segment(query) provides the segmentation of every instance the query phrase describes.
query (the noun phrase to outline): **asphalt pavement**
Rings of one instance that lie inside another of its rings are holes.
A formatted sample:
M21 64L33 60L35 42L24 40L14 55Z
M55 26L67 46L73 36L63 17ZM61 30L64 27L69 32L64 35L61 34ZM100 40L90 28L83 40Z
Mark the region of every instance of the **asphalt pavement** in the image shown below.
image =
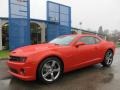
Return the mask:
M109 68L101 67L103 66L99 64L95 65L85 68L81 69L71 72L65 74L63 78L56 82L52 84L46 85L39 83L35 81L31 81L29 82L20 80L11 76L7 71L8 71L8 67L7 67L5 59L4 61L0 61L0 90L120 90L120 48L115 50L117 51L116 52L114 57L114 61L111 67Z

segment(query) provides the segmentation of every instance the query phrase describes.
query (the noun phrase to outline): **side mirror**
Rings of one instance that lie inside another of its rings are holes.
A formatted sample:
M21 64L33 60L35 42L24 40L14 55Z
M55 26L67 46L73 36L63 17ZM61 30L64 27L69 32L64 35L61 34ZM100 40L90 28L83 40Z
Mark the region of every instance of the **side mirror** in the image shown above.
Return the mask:
M83 42L77 42L75 46L78 47L82 45L87 45Z

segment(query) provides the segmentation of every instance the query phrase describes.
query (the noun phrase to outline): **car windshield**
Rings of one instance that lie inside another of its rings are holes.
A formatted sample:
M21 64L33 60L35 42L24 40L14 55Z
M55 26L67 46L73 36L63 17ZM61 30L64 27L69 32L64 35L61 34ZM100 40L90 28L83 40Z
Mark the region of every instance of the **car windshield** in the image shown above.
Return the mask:
M75 35L72 35L68 36L61 36L49 42L50 43L52 43L62 45L69 45L73 40L76 36Z

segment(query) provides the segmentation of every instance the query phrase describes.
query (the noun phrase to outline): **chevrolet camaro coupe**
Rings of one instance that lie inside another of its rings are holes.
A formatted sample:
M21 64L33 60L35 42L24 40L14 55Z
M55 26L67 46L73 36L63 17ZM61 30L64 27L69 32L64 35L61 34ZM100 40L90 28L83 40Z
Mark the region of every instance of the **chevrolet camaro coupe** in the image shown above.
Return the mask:
M84 34L76 34L74 35L64 35L57 38L47 43L43 44L31 45L22 47L15 50L10 53L10 57L7 63L9 67L9 71L8 72L12 75L18 78L26 81L33 80L37 80L43 83L47 84L52 83L57 80L65 73L73 70L78 69L91 65L101 63L103 66L110 67L113 61L113 58L115 50L115 46L113 42L109 42L105 40L104 40L98 36L94 35Z

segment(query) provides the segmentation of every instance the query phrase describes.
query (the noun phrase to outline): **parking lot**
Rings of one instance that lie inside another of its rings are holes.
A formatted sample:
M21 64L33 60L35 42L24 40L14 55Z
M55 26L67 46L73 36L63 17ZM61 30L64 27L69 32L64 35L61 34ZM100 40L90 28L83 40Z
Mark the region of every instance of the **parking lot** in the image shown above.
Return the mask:
M8 69L6 65L6 61L0 61L0 90L120 90L120 49L116 49L115 58L114 56L114 61L111 67L109 68L102 67L100 64L92 66L78 70L68 73L66 73L62 79L52 84L48 85L44 85L39 83L35 81L28 82L19 80L9 75L7 72Z

